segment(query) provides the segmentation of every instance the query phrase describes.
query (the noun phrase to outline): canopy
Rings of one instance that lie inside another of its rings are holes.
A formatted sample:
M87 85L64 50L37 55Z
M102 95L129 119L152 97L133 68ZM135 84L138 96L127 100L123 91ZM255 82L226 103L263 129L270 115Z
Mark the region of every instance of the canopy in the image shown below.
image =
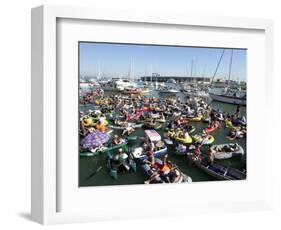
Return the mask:
M147 136L150 140L150 141L154 142L159 141L161 140L161 136L154 130L145 130L146 137Z
M93 133L89 133L86 137L82 139L80 143L83 147L84 148L94 148L99 146L109 141L110 137L107 133L99 132L95 132Z

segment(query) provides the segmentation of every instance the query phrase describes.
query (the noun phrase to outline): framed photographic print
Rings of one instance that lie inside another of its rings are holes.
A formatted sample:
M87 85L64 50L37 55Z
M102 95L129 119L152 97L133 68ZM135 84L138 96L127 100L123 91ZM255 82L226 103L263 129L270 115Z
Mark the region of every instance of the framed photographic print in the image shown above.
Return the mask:
M272 131L270 126L259 127L259 120L271 117L268 111L274 110L272 62L273 49L272 32L273 28L271 20L218 17L203 17L183 15L164 15L152 13L111 11L59 6L42 6L32 10L32 219L43 224L129 218L141 218L151 216L167 216L220 211L244 211L270 208L272 187L269 137L258 134ZM161 212L166 208L172 208L173 213ZM263 113L256 112L262 106Z

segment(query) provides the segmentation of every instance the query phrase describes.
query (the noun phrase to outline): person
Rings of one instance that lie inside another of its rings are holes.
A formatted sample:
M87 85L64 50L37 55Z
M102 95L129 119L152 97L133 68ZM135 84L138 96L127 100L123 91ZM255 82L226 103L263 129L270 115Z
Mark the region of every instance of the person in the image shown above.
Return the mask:
M172 168L172 164L171 162L166 159L168 159L168 155L166 154L164 157L162 167L161 165L160 174L161 179L165 181L166 183L170 183L169 176L169 174L171 170L173 167Z
M237 132L235 128L231 128L227 137L228 139L233 140L237 138Z
M209 145L207 152L208 160L208 161L211 166L214 162L214 158L215 156L213 155L217 152L216 151L212 149L212 145Z
M99 118L100 123L104 125L105 125L106 120L106 116L105 118L104 114L101 114Z
M177 149L180 153L185 153L187 149L186 145L185 145L181 143L179 143Z
M106 132L106 128L104 124L102 124L99 120L96 126L96 129L101 132Z
M200 155L201 155L201 150L200 149L201 145L197 145L199 144L195 145L195 149L193 150L192 161L194 161L198 160Z
M118 135L114 135L114 137L112 141L113 144L116 145L124 143L124 139L118 137Z
M128 160L129 160L128 154L124 153L122 148L120 148L113 158L113 161L118 170L122 170L124 169L129 172L130 168Z
M127 133L128 136L133 132L135 131L133 127L128 125L129 124L127 124L125 129L123 130L122 135L126 135Z
M184 132L184 138L186 139L190 138L190 136L187 130Z
M235 115L236 118L240 117L240 105L237 105L236 111L234 115Z

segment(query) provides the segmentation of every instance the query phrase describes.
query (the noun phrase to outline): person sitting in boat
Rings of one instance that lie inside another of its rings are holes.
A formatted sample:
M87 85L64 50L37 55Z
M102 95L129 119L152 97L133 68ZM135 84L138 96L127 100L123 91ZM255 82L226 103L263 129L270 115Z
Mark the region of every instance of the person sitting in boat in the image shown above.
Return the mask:
M113 145L117 145L121 144L125 142L125 140L119 137L117 136L119 135L114 135L114 139L113 137L112 142Z
M223 121L224 120L223 115L221 112L219 112L216 117L217 119L218 120Z
M189 139L190 137L189 132L186 130L184 133L184 137L185 139Z
M89 148L89 151L95 153L99 151L101 151L105 149L106 147L102 144L98 146L93 148Z
M106 126L99 121L98 120L96 127L97 130L101 132L106 132L107 129Z
M163 112L161 112L160 115L159 120L163 122L167 121L166 120L165 116Z
M105 125L106 121L106 118L104 114L101 114L99 118L100 123L104 125Z
M156 150L157 151L162 149L164 145L164 142L161 140L159 141L155 144Z
M179 143L177 147L176 146L177 151L181 153L185 153L187 150L186 144L185 146L183 143Z
M128 171L130 170L129 159L128 154L124 153L121 147L116 154L115 154L113 158L113 162L112 163L114 164L118 171L124 171L122 170Z
M193 146L195 147L193 151L192 158L191 156L192 161L194 161L198 160L200 155L201 155L201 150L200 149L201 145L198 144Z
M176 173L171 162L166 159L168 159L168 155L166 154L164 157L163 161L163 165L161 166L160 173L160 178L167 183L171 183L174 182L174 181L176 177Z
M228 139L233 140L237 138L237 130L235 128L231 128L227 137Z
M212 149L212 145L209 145L208 148L207 152L208 160L208 161L211 166L214 162L214 157L215 159L214 155L216 152L216 151Z

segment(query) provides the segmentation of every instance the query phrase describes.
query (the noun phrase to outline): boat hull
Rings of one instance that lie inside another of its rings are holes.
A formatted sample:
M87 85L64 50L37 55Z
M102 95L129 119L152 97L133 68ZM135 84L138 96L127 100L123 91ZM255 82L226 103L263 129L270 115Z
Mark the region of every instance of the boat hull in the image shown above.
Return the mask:
M209 93L210 96L213 100L225 103L233 104L238 105L246 105L246 99L237 97L228 96L224 95L220 95L211 93Z

